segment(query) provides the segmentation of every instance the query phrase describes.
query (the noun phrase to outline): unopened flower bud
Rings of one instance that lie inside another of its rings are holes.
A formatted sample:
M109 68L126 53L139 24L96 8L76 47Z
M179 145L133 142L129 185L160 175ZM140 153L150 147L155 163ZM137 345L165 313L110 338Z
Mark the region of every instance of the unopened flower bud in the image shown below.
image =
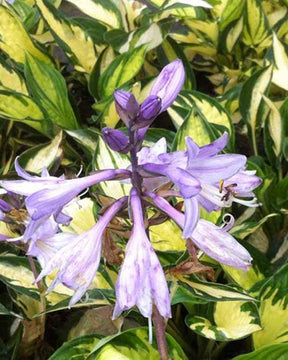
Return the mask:
M185 77L185 73L183 64L180 59L177 59L164 67L155 81L150 92L150 95L155 95L161 98L162 101L161 112L165 111L169 106L173 103L181 89L184 83Z
M144 121L148 121L155 118L158 114L160 112L161 106L161 100L158 96L152 95L149 96L149 97L145 99L141 106L141 111L140 109L141 116Z
M123 153L127 153L129 150L129 139L127 135L125 135L122 131L114 129L108 128L110 127L106 127L102 129L102 132L103 138L106 143L112 150Z
M127 127L129 127L131 120L135 119L138 113L139 109L139 105L134 95L131 93L122 90L118 90L114 92L114 96L116 108L117 112L122 120L123 120Z

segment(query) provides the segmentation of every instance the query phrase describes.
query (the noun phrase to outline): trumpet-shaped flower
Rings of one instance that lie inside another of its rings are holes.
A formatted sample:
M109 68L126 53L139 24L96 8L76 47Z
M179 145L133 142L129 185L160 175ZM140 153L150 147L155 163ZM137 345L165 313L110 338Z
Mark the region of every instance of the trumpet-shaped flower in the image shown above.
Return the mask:
M17 169L18 175L24 178L24 180L4 181L1 182L2 187L8 191L21 195L28 196L25 201L28 212L34 221L53 214L57 221L67 223L69 219L62 212L63 207L85 189L102 181L112 180L130 177L130 170L115 169L99 171L91 175L81 178L70 179L58 178L48 176L40 177L32 176L26 173L18 164Z
M247 270L251 263L252 259L248 251L241 245L227 232L233 225L234 219L230 214L230 221L224 226L220 228L212 223L203 219L199 219L190 237L190 238L197 247L212 258L223 264L243 270ZM147 192L146 195L150 197L158 208L167 214L182 228L184 228L185 220L184 214L180 212L173 207L164 199L151 192Z
M58 273L46 292L52 291L57 284L61 282L68 287L76 291L70 301L69 306L73 305L80 299L92 282L95 276L99 266L101 255L103 233L115 215L123 206L127 201L127 197L123 197L112 204L94 226L88 231L80 235L60 233L51 238L42 240L37 244L37 248L30 249L30 253L35 254L38 258L42 258L44 267L36 280L36 282L52 272L53 270L58 269ZM55 251L55 244L58 244L59 249Z
M199 204L208 212L226 207L230 207L233 201L250 206L258 206L257 201L252 191L261 183L261 179L255 176L255 172L245 170L247 160L245 156L236 154L227 154L217 155L218 152L224 149L228 141L228 134L224 133L219 139L208 145L200 147L190 138L186 138L187 151L159 154L157 163L147 163L142 165L142 169L154 174L163 175L170 179L178 188L184 200L185 210L185 223L183 233L183 237L188 238L191 236L199 218ZM237 195L245 197L253 197L253 200L246 200L238 199Z
M136 305L143 316L151 319L153 303L154 302L162 316L166 318L171 317L170 302L169 292L164 273L156 254L146 234L143 217L141 201L134 188L131 192L131 204L133 219L133 227L130 239L129 240L126 249L124 262L119 273L116 285L116 295L117 299L113 315L114 319L123 311L131 308Z

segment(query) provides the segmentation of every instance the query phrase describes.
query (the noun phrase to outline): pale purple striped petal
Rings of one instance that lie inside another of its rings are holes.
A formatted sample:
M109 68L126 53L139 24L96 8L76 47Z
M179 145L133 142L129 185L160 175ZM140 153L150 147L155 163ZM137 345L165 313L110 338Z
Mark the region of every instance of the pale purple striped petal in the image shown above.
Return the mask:
M127 197L123 197L115 202L106 210L104 214L90 230L80 235L71 234L67 235L58 234L53 238L42 241L42 248L38 246L38 250L41 250L45 265L35 282L39 281L45 276L49 274L56 269L59 269L57 274L53 282L49 287L48 292L52 291L55 286L60 282L76 291L70 301L69 306L71 306L79 300L86 291L92 282L97 272L100 263L102 244L102 239L104 231L118 211L127 203ZM63 245L58 251L53 254L51 252L54 244L58 237L59 237Z
M176 59L163 68L153 84L152 89L151 87L150 95L155 95L159 97L162 101L161 112L165 111L174 101L178 95L184 83L185 79L185 72L183 64L180 59Z
M196 178L207 183L213 184L229 178L236 174L238 172L244 169L247 160L245 156L241 155L231 154L225 154L207 158L203 162L203 159L196 159L190 163L188 171Z
M209 256L214 259L223 264L236 268L243 270L247 270L251 265L252 258L247 250L241 245L228 233L214 224L203 219L200 219L191 239L199 248Z
M198 202L196 198L190 198L184 200L185 212L185 221L183 229L183 238L187 239L191 237L195 228L196 227L199 220L200 214L200 210Z
M116 284L116 296L117 300L115 306L113 316L114 320L122 311L132 308L134 306L138 307L143 316L151 319L152 313L152 306L154 301L160 313L163 317L171 317L169 289L166 282L164 272L152 246L146 234L143 217L141 201L137 194L136 190L132 189L130 197L131 201L131 206L133 218L133 227L131 236L126 247L125 258L122 266L120 270Z
M229 140L229 136L227 132L224 132L222 136L217 139L213 142L207 145L200 147L199 150L198 158L204 158L216 155L218 153L224 149L227 145Z
M127 170L122 170L106 170L100 171L92 175L86 177L61 181L57 184L51 184L46 188L30 195L26 200L26 207L32 219L36 220L47 215L54 214L58 214L62 207L68 203L82 191L87 188L102 181L113 180L120 177L125 178L130 177L130 172Z

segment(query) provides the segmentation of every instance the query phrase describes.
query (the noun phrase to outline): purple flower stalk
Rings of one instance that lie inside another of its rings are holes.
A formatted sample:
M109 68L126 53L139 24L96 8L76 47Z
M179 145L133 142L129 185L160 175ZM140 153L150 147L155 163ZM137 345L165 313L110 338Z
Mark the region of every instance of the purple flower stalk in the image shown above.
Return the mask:
M113 317L115 318L123 311L136 306L144 317L148 317L150 326L154 306L163 318L171 318L169 291L161 265L149 239L148 223L145 218L148 196L156 207L169 216L183 229L183 238L193 242L198 248L219 262L240 269L247 269L251 264L252 259L248 252L227 232L233 224L233 217L229 216L229 222L220 227L200 218L200 206L209 212L228 207L234 202L249 206L258 206L253 190L262 182L253 172L246 170L246 156L234 154L219 154L228 143L228 134L224 133L221 137L210 144L200 147L190 138L186 138L187 150L168 153L165 138L161 139L150 148L141 148L143 139L148 128L158 114L166 110L176 98L183 85L185 76L183 64L180 60L175 60L164 68L155 81L147 98L142 104L138 103L133 94L122 90L115 91L114 95L116 107L119 115L128 128L128 136L116 129L103 128L103 137L108 146L114 151L122 153L130 153L131 164L128 169L117 169L103 170L81 178L69 179L52 177L45 168L41 177L28 175L19 165L16 158L15 166L17 173L24 180L2 181L1 186L8 191L26 197L25 202L29 217L29 223L25 225L24 240L29 243L28 254L36 256L42 266L42 270L36 282L56 269L58 273L47 291L52 291L58 283L62 283L76 291L70 301L70 306L78 301L91 284L100 264L103 233L115 215L129 203L128 208L132 223L131 235L127 244L123 263L120 270L116 285L116 301ZM128 203L126 196L114 202L90 230L79 235L60 232L58 223L68 223L71 219L65 213L65 206L87 188L102 181L127 179L133 184ZM177 210L165 199L156 193L165 184L167 196L183 197L185 213ZM0 215L4 215L10 205L0 201Z

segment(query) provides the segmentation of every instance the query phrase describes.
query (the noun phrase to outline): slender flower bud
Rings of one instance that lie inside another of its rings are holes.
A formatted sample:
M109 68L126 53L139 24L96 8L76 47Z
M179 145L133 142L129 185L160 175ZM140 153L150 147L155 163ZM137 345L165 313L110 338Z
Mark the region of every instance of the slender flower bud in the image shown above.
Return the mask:
M176 60L170 63L166 66L162 70L154 83L150 92L150 95L155 95L161 98L162 101L161 112L165 111L174 101L178 95L184 83L185 77L185 73L183 64L180 59L176 59Z
M137 127L140 128L146 127L146 126L151 124L155 117L157 116L161 109L161 100L158 96L152 95L148 96L141 105L140 109L140 113L136 120Z
M106 127L102 129L102 132L103 138L107 145L113 150L124 154L128 152L129 150L129 140L128 136L123 133L122 131L114 129L108 128L110 127Z
M133 94L122 90L118 90L114 92L114 94L115 104L117 112L122 120L123 120L127 127L129 127L130 122L135 119L139 111L139 105Z

